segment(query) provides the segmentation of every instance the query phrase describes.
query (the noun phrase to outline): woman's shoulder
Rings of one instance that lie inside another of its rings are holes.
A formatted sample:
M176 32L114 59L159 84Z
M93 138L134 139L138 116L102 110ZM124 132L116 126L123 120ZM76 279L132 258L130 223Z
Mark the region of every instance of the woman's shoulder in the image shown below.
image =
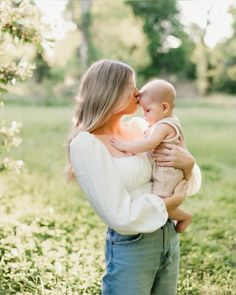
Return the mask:
M80 150L79 151L84 153L88 153L93 150L96 150L101 149L101 145L100 145L98 140L96 140L95 136L91 133L87 131L80 131L72 140L70 143L70 152L76 151Z
M88 144L88 143L93 141L93 135L87 131L80 131L72 140L70 143L70 147L80 144L78 145L84 145Z
M78 153L85 156L90 155L99 155L104 157L108 157L109 153L103 143L98 139L91 133L87 131L80 131L72 140L70 144L70 154L73 155L78 155Z

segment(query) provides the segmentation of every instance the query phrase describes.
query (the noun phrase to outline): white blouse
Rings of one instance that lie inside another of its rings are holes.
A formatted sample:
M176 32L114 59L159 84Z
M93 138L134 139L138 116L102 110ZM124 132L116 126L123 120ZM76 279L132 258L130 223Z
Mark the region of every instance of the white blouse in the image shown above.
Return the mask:
M165 224L168 218L168 214L166 210L165 204L161 198L156 195L151 193L152 187L152 166L145 152L134 156L118 158L112 157L103 143L92 134L83 130L73 139L70 145L70 160L75 173L76 178L80 186L86 195L91 205L100 217L110 228L114 229L121 234L134 234L142 232L153 232ZM200 188L201 184L201 175L200 170L196 164L193 169L192 175L188 182L189 183L187 195L195 194Z

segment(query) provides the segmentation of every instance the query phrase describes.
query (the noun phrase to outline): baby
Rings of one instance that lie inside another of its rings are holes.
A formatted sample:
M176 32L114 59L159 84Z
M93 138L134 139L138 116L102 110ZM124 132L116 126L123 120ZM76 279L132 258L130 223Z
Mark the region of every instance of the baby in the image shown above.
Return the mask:
M176 92L172 84L166 81L155 79L144 86L141 90L141 95L139 103L143 110L144 114L144 118L148 121L149 125L144 134L144 138L140 140L131 142L124 142L114 139L111 140L111 144L121 151L135 153L148 152L153 164L153 193L154 193L163 198L171 196L176 186L184 177L183 171L181 170L170 167L164 167L156 166L154 159L155 154L151 152L162 143L173 143L178 145L185 140L184 139L179 120L174 116L173 111L175 103ZM178 221L176 228L176 232L183 232L191 222L192 218L192 214L186 212L178 206L177 208L169 213L169 218Z

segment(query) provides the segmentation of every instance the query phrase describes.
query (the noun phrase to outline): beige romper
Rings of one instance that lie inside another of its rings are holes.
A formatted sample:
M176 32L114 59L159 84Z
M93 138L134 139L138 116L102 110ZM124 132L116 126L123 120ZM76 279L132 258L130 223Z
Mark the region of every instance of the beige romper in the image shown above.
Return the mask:
M184 174L182 170L171 167L164 167L156 166L153 158L154 154L152 152L148 152L149 157L153 164L153 193L161 197L168 197L172 195L175 187L184 177ZM157 124L164 123L170 125L174 128L176 132L175 136L171 138L165 139L161 142L170 143L174 143L179 145L179 140L184 140L183 134L179 120L175 117L167 117L157 122L151 126L146 130L145 135L146 136L150 134L151 130L157 126Z

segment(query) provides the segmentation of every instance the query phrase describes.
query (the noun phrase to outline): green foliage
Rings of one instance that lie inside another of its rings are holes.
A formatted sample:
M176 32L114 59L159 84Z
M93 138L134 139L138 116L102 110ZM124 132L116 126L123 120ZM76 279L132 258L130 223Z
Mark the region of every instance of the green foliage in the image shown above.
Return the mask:
M212 69L209 71L211 76L212 86L213 90L222 91L230 93L236 93L236 7L232 7L229 11L232 17L233 21L232 25L233 33L231 37L220 43L216 46L215 50L211 52L211 65Z
M94 42L94 37L92 33L91 27L93 22L93 19L91 13L91 8L93 4L94 0L89 0L85 1L81 0L80 1L74 0L69 0L67 4L66 17L73 21L81 32L82 36L80 45L78 49L78 59L80 64L84 70L93 62L97 59L97 53L96 48Z
M192 60L196 67L196 77L198 89L201 95L205 95L208 93L216 91L221 91L231 93L236 93L236 48L236 7L232 6L229 10L229 12L232 16L233 21L232 25L233 33L231 37L225 39L217 44L214 48L210 48L205 44L204 40L207 28L203 29L200 28L196 25L191 25L190 33L193 37L195 43L195 47L192 56Z
M43 79L45 79L49 78L50 68L50 67L44 57L42 52L37 52L36 56L34 61L37 67L34 73L34 77L37 83L42 83Z
M22 139L19 137L20 127L21 129L21 124L15 121L12 121L10 127L6 127L4 121L2 121L0 125L0 154L2 157L0 159L0 173L4 170L13 170L17 172L19 172L23 166L24 163L21 160L15 161L12 160L7 157L3 157L2 155L3 155L7 152L13 147L18 147L21 143Z
M42 41L42 37L39 30L37 26L33 26L39 21L39 14L34 5L30 1L26 0L2 0L0 6L0 16L1 20L0 25L0 30L4 33L8 33L14 38L20 39L21 41L35 44L41 47Z
M193 46L187 34L184 32L183 27L179 20L179 11L176 0L156 1L132 1L127 0L126 3L132 7L134 14L144 19L143 29L148 38L148 49L151 61L150 65L141 72L147 77L154 76L161 72L168 73L178 72L187 76L192 74L193 66L189 60L189 57Z
M9 46L19 48L23 43L30 43L37 47L38 50L42 50L42 45L47 39L42 35L45 34L46 26L41 23L41 16L34 4L32 4L30 0L5 0L0 2L0 30L1 34L0 47L0 86L3 87L4 85L9 83L14 84L18 80L24 80L31 77L34 66L25 61L21 60L17 63L11 55L11 51L5 49Z
M6 90L6 86L9 84L15 84L16 80L20 80L22 81L30 77L34 68L34 65L30 65L25 61L15 62L13 57L8 53L7 46L12 45L17 47L21 43L30 43L35 45L40 50L42 47L43 38L41 33L42 26L40 22L40 14L32 3L28 0L5 0L0 2L0 32L1 36L0 43L0 93ZM6 127L5 123L2 119L0 122L0 171L13 169L18 172L22 166L23 162L19 160L15 162L7 157L6 154L10 149L11 147L19 145L21 141L19 137L20 124L14 121L11 123L11 127Z
M209 57L210 51L205 44L203 40L204 39L200 37L198 42L195 44L195 48L193 52L192 59L195 62L196 66L196 81L199 92L201 96L205 96L209 89L208 73L209 65Z
M22 158L27 164L27 168L17 178L10 174L0 178L0 234L1 238L0 255L0 278L1 294L12 294L25 295L29 294L50 295L67 294L86 295L100 295L100 281L104 271L104 249L105 227L95 214L76 185L67 185L63 180L62 172L66 162L66 153L63 145L68 132L72 108L21 107L9 106L5 113L5 120L9 122L15 119L23 122L24 127L22 135L25 144L13 151L13 156ZM233 221L235 213L235 183L236 163L234 154L236 125L235 112L236 104L234 98L229 96L225 97L217 96L204 100L178 101L176 113L180 118L185 132L188 145L200 166L203 174L203 186L201 192L187 200L182 206L193 213L193 222L185 233L181 234L181 259L178 294L205 295L234 294L236 278L235 267L235 226ZM227 144L229 138L233 141Z
M100 1L102 2L95 1L92 12L93 16L93 33L98 55L100 59L106 58L125 61L137 70L146 66L150 60L147 48L148 41L142 30L143 21L134 17L131 7L125 4L124 1L118 0L120 1Z
M32 74L32 72L35 67L34 65L30 65L25 62L21 62L17 64L13 62L14 63L9 64L1 65L0 70L0 83L5 84L10 84L14 85L16 82L16 80L20 80L23 81L30 77ZM2 91L5 91L4 87L3 89L2 87Z
M32 4L30 0L5 0L0 2L0 14L1 18L0 25L0 29L2 33L7 33L13 37L14 41L20 40L23 42L27 42L32 43L36 45L41 48L43 40L42 34L42 30L46 28L41 24L40 26L40 14L34 4Z
M134 17L131 7L125 4L123 0L119 0L117 1L93 1L90 16L90 35L92 42L92 47L90 47L93 51L90 55L90 63L96 60L107 58L117 60L121 60L128 63L136 69L146 66L150 60L146 47L147 47L147 39L142 30L142 20ZM71 31L66 37L66 42L70 42L72 49L75 48L74 43L77 42L76 49L70 54L71 58L70 63L73 58L73 70L71 67L71 72L74 77L76 72L79 77L84 71L79 58L78 60L78 48L82 41L82 37L80 25L81 20L80 13L80 1L69 1L66 14L67 18L76 20L75 23L79 26L77 32L73 32L73 38ZM69 50L68 46L63 46L63 50L67 53ZM66 69L66 74L70 74ZM56 55L58 54L56 49Z

